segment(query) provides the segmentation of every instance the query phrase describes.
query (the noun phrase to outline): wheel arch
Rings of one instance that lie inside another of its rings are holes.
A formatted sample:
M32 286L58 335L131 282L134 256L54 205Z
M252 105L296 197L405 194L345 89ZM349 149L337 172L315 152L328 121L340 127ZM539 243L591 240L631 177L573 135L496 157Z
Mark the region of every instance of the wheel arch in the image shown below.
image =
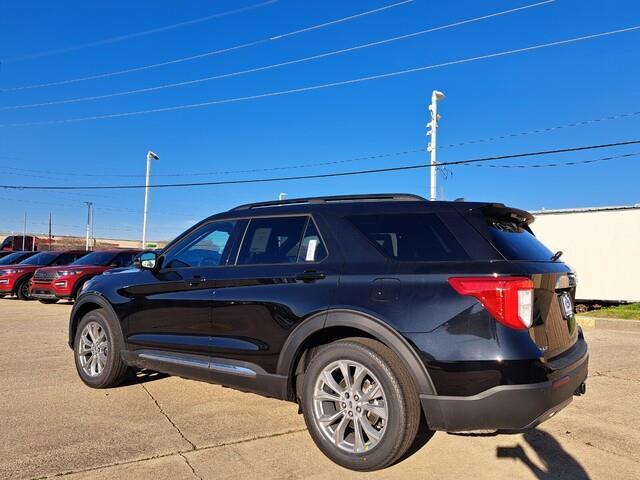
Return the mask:
M415 349L406 338L386 323L371 315L360 311L341 309L336 309L314 315L302 323L289 335L280 354L276 373L288 377L286 399L296 401L296 377L300 373L299 366L303 367L306 360L304 356L309 350L319 345L343 338L358 336L375 339L394 351L405 365L415 382L420 394L434 395L436 392L431 379L424 364Z
M69 325L69 333L68 344L73 350L73 345L78 324L85 315L91 311L98 309L104 309L112 318L117 319L117 314L109 302L103 297L96 294L90 293L84 295L75 303L70 316Z

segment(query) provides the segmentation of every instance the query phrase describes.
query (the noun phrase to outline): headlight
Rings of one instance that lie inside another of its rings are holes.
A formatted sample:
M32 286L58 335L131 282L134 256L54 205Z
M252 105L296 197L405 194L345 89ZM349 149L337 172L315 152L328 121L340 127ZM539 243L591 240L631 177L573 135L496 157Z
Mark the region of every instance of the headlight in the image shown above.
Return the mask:
M25 270L19 269L8 269L4 270L0 270L0 275L10 275L20 273L24 271Z
M58 272L58 276L72 276L77 275L81 273L80 271L67 270L63 270Z

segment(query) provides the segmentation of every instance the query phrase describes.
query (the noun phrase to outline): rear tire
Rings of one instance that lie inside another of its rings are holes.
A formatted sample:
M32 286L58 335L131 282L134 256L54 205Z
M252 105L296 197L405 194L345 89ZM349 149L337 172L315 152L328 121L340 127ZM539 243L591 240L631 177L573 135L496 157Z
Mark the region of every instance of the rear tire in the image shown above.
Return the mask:
M29 282L30 278L26 278L18 283L16 286L16 295L18 299L25 301L29 301L33 300L29 293Z
M337 464L353 470L372 471L390 466L402 456L413 443L421 422L421 409L417 389L413 380L403 363L393 351L377 341L366 338L351 338L331 343L319 351L311 361L304 375L302 401L305 422L314 441L323 453Z
M58 302L58 299L38 299L39 302L43 304L54 304Z
M124 339L118 323L108 315L104 309L97 309L87 313L81 320L77 328L74 341L74 358L77 371L82 381L88 386L94 388L108 388L118 386L126 379L129 368L122 360L121 353L124 348Z

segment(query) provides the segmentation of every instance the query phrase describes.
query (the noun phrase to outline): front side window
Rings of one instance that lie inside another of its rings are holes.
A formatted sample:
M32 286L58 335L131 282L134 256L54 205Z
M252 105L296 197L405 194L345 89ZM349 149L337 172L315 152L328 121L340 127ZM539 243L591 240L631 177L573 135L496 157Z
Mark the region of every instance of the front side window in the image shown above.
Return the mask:
M229 240L236 225L236 221L222 221L208 224L193 232L184 240L180 244L177 249L173 249L166 255L165 259L164 268L208 267L221 265L228 252Z
M237 265L250 265L296 263L298 258L302 238L308 217L304 216L297 217L258 218L250 220L237 260Z
M348 218L376 247L385 256L401 261L456 261L469 259L469 257L457 240L437 215L428 213L418 213L416 214L390 214L353 216Z
M130 252L123 252L118 255L113 261L111 265L118 267L125 267L131 265L133 261L137 254Z

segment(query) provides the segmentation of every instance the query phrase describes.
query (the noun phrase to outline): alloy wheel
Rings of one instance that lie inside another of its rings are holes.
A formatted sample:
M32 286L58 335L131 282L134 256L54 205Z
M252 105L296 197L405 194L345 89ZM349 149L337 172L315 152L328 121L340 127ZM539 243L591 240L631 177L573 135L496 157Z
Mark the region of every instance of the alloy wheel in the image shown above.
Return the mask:
M77 354L80 366L87 375L91 377L96 377L102 374L106 364L109 354L109 343L106 330L97 322L89 322L82 330L79 341Z
M330 364L324 368L315 383L313 403L314 409L313 413L316 424L328 440L342 450L352 453L360 453L369 451L379 443L384 435L388 417L388 410L385 392L381 384L372 372L362 364L349 360L339 360Z

